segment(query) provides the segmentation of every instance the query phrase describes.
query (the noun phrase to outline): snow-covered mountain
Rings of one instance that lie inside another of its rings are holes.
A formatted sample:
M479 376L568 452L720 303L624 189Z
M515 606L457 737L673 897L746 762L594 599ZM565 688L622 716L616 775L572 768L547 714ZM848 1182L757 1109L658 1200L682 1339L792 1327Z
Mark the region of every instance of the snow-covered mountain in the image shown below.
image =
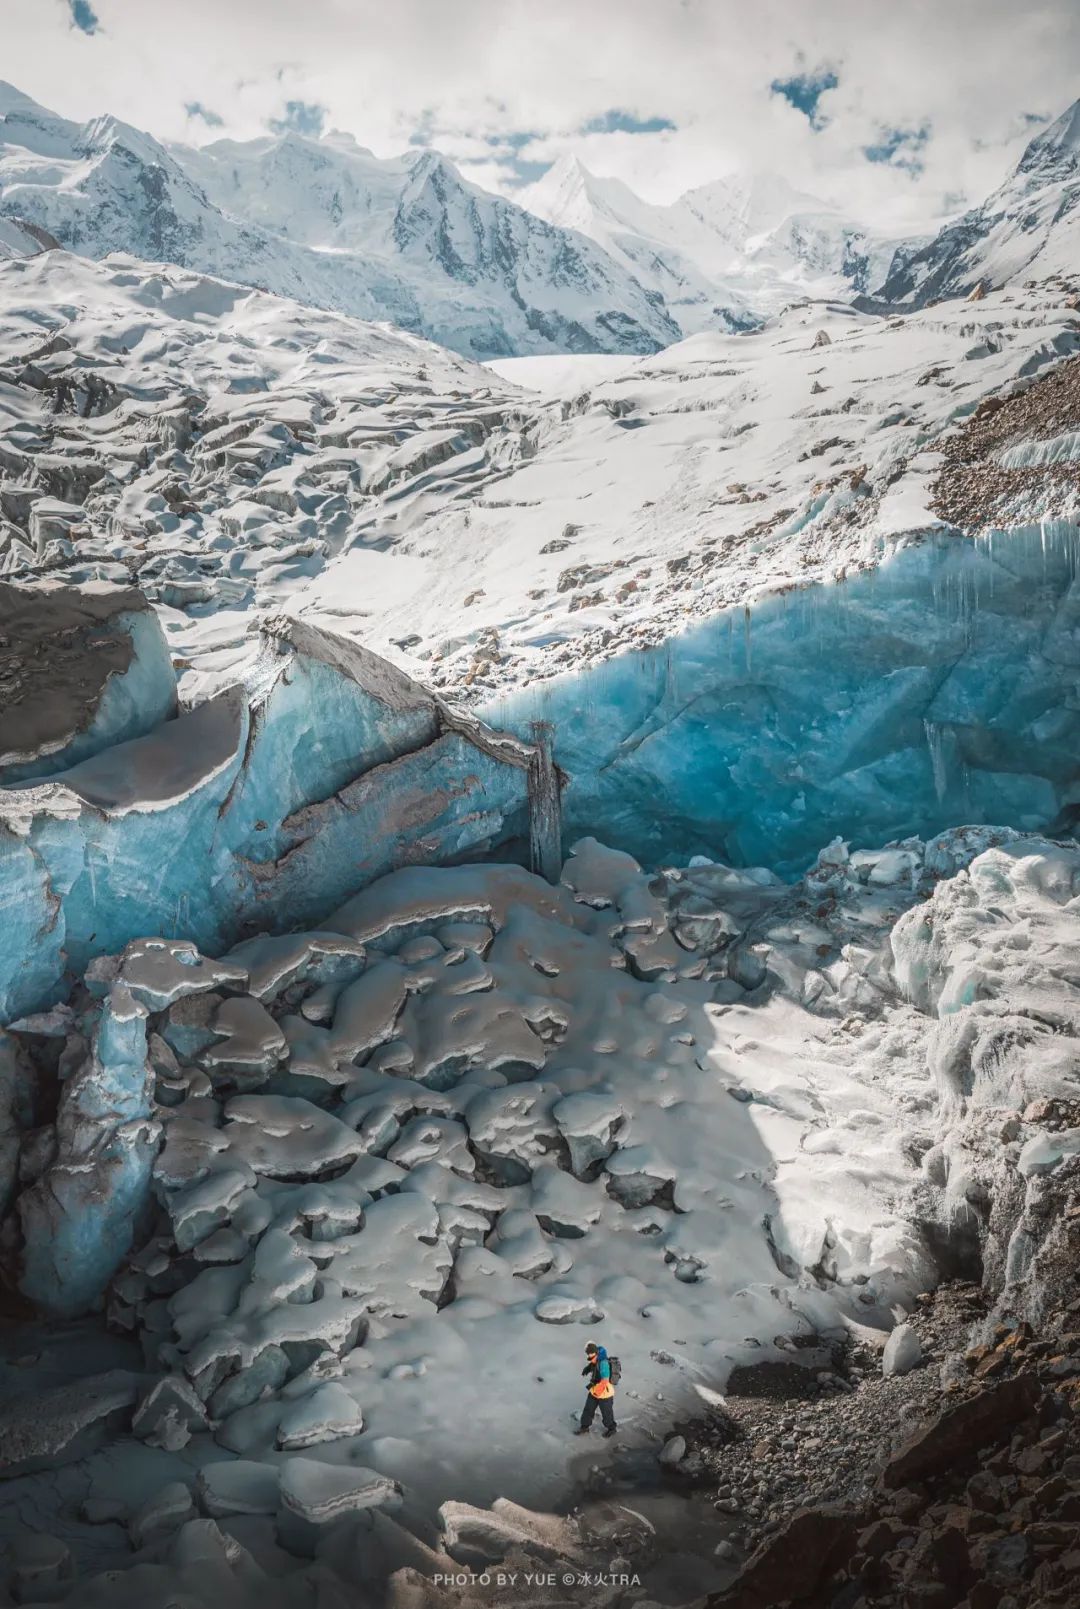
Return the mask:
M800 295L843 296L865 291L885 276L896 243L874 238L819 200L796 190L782 176L757 174L726 179L689 192L672 206L652 206L618 180L597 178L573 158L563 159L516 204L473 186L438 152L422 151L382 160L338 131L319 138L290 133L243 142L222 139L201 149L164 144L109 115L81 124L59 117L9 85L0 85L0 251L37 250L50 239L93 259L115 251L195 269L358 318L385 320L477 359L561 352L647 354L700 329L747 330Z
M896 261L876 296L878 303L922 307L932 300L969 293L974 287L993 288L1026 273L1042 278L1054 273L1071 273L1080 259L1080 103L1079 99L1050 126L1031 140L1014 172L984 202L941 230L924 248Z
M888 270L899 242L870 234L823 201L794 188L782 175L750 171L693 189L668 206L647 203L619 180L595 176L576 157L566 156L520 196L524 205L550 222L588 235L662 296L687 335L707 328L750 327L800 295L841 296L876 285Z
M658 297L591 241L465 182L450 162L429 151L382 162L341 136L318 141L293 134L240 146L228 141L202 152L164 145L110 116L79 125L54 115L8 85L0 88L0 214L43 228L73 251L97 259L115 250L188 267L365 319L384 320L474 357L557 351L648 352L668 344L681 333Z

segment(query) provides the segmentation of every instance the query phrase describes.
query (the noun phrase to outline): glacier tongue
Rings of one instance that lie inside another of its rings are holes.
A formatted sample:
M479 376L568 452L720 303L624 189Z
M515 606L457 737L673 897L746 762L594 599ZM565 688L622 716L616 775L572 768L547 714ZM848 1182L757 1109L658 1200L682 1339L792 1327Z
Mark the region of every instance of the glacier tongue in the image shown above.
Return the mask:
M746 338L709 332L645 361L557 377L539 398L424 342L173 267L47 253L1 265L0 560L25 644L3 670L23 706L54 679L49 730L5 740L0 792L0 1184L4 1277L60 1326L43 1344L43 1379L76 1335L85 1386L0 1412L0 1472L13 1480L9 1530L58 1494L86 1507L58 1546L16 1552L18 1593L32 1583L84 1603L278 1599L397 1594L467 1558L580 1558L581 1529L505 1501L550 1509L573 1491L579 1352L592 1331L628 1362L620 1435L632 1458L651 1454L743 1365L783 1363L870 1324L883 1332L943 1270L962 1269L1035 1316L1069 1244L1045 1207L1075 1164L1076 1132L1041 1123L1043 1105L1076 1093L1075 939L1077 758L1078 331L1060 285L1010 291L885 322L834 305L802 306ZM409 164L395 224L402 253L467 261L468 229L437 230L455 176L428 159ZM108 119L85 133L96 183L118 186L157 157L151 142ZM78 133L0 91L30 147ZM131 1429L81 1470L37 1486L39 1460L86 1452L88 1441ZM200 207L175 164L166 170L180 232ZM26 584L39 571L90 590Z

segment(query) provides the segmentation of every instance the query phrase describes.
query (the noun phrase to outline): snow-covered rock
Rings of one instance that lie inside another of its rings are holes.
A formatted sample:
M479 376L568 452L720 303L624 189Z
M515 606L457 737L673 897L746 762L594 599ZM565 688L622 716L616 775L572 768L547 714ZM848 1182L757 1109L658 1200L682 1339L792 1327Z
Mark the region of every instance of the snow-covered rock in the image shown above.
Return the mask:
M353 1466L347 1467L292 1456L282 1464L280 1474L279 1536L292 1552L315 1551L321 1531L346 1516L371 1508L400 1503L400 1489L396 1482L369 1469Z
M41 227L9 213L0 219L0 259L33 256L45 250L60 249L60 243Z
M886 1377L905 1375L917 1367L922 1360L922 1346L917 1332L911 1324L900 1323L890 1332L882 1353L882 1374Z

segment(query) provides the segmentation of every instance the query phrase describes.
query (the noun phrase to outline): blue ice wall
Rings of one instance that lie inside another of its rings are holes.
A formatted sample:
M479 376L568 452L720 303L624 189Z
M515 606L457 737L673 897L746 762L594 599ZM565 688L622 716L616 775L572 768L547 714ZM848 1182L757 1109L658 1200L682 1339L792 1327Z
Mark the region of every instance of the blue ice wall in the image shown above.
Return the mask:
M151 1118L153 1078L147 1059L146 1014L123 988L116 988L103 1005L94 1033L92 1054L62 1090L57 1120L57 1155L40 1180L19 1197L18 1208L24 1242L21 1291L43 1311L63 1318L91 1308L132 1247L138 1222L148 1200L151 1169L159 1146L160 1126Z
M151 934L192 939L204 952L217 953L248 933L311 922L373 879L399 866L481 855L501 838L528 831L529 748L474 740L450 730L432 696L356 647L297 626L290 640L270 641L251 699L236 689L141 738L89 759L40 787L0 790L0 912L7 939L0 951L0 1023L54 1001L94 955L117 953L130 939Z
M959 822L999 821L1021 828L1043 829L1080 798L1080 606L1077 526L1061 522L973 538L942 531L896 550L880 567L831 586L796 590L717 617L658 648L622 656L483 706L485 720L525 736L537 718L552 723L555 757L570 777L562 807L567 834L591 833L651 864L702 853L737 863L798 870L836 833L868 846L911 833L931 834Z

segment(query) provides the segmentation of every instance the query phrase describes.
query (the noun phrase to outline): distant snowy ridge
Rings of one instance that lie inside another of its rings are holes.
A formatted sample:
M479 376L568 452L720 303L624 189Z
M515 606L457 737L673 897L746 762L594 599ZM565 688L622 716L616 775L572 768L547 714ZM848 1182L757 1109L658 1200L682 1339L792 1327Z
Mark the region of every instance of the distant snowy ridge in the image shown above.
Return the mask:
M201 151L164 145L110 116L81 125L65 120L6 85L0 87L0 215L48 230L63 246L94 259L119 251L216 275L322 308L394 324L475 358L570 351L648 353L678 340L680 331L657 296L595 244L467 183L450 163L430 151L382 162L342 135L319 141L292 135L240 145L225 141Z
M1001 286L1026 273L1041 279L1055 273L1071 273L1080 261L1080 104L1080 99L1030 142L1015 170L987 200L941 230L926 247L896 261L876 298L876 305L922 307L931 301Z
M671 205L650 205L619 180L596 177L575 156L561 158L542 179L521 193L521 202L543 218L590 236L662 296L686 335L710 328L747 328L802 296L840 297L872 289L884 278L898 249L911 250L911 244L873 235L818 198L798 191L781 175L751 172L729 177L687 192Z

